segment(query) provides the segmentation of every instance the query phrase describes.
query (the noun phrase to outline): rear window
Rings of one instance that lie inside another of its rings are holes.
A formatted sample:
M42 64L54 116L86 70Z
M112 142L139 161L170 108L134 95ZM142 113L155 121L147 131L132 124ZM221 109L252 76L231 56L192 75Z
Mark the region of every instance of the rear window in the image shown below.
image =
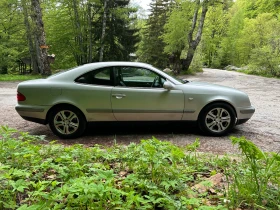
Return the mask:
M85 84L98 85L102 85L111 86L112 84L112 72L110 66L109 68L107 67L108 68L96 69L98 70L93 70L82 75L78 77L75 81L75 82Z

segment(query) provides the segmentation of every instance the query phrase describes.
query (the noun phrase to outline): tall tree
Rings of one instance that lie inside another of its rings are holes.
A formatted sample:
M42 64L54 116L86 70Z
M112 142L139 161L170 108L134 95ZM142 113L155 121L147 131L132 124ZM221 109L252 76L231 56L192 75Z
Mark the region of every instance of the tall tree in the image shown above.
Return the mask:
M47 18L51 20L48 24L48 29L50 34L56 34L56 37L49 36L52 44L52 51L60 56L62 50L65 55L68 51L68 54L58 59L70 60L71 56L70 55L74 56L77 65L81 65L86 63L93 62L115 60L129 60L129 54L135 52L135 45L138 40L135 28L134 27L135 18L134 17L135 9L129 6L129 0L122 1L118 0L64 0L58 5L54 4L50 5L52 9L48 13ZM64 22L69 22L68 28L65 26ZM55 47L60 45L60 48ZM57 19L59 15L60 20ZM73 65L72 60L71 61L71 65Z
M188 69L193 59L196 50L201 40L204 25L205 19L208 9L209 5L213 2L210 0L206 0L202 1L200 0L196 0L195 3L195 8L191 26L187 36L188 46L187 55L185 59L183 59L183 69ZM200 8L201 10L200 16L199 14Z
M181 57L184 57L186 47L188 43L186 39L186 36L191 25L190 19L192 18L193 8L191 3L187 1L181 2L177 1L174 7L164 27L163 41L165 42L164 52L167 53L170 59L170 67L175 73L179 73L182 68L181 61Z
M46 42L46 38L42 16L42 11L41 7L40 2L39 0L31 0L31 4L32 8L33 11L31 16L35 24L35 31L34 29L35 35L35 42L36 54L39 72L43 75L49 75L51 74L50 65L48 59L47 47Z
M181 69L188 70L193 60L195 53L200 42L202 38L202 34L207 13L210 7L214 7L221 4L225 5L229 0L218 1L216 0L188 0L184 1L178 2L175 8L172 12L168 21L165 27L165 34L163 35L164 41L167 45L164 50L171 55L176 58L177 66L182 66L175 69L178 74Z
M201 42L204 60L203 61L206 65L210 67L219 68L229 65L221 59L222 40L226 37L230 18L228 14L230 9L233 4L232 0L224 1L224 3L215 5L215 7L210 7L205 21L204 30Z
M99 60L100 62L103 61L104 47L104 41L106 33L106 24L107 20L108 4L108 0L104 0L103 12L102 27L102 31L100 41L101 46L100 47L100 51Z
M257 72L263 72L263 74L268 74L274 76L280 75L280 70L279 65L280 61L279 57L280 53L280 24L279 19L270 13L259 14L255 19L245 19L244 29L242 31L242 36L239 41L240 43L240 51L243 55L243 63L248 64L250 68Z
M244 27L244 23L245 15L244 7L240 5L239 5L237 1L229 10L229 12L227 15L227 19L229 19L228 25L225 37L224 36L221 40L221 48L219 52L220 62L221 63L223 67L229 65L235 65L239 66L242 65L242 53L240 53L240 44L239 40L242 36L242 31Z
M26 50L26 41L22 38L24 35L24 27L23 22L21 25L22 16L18 0L2 0L0 3L0 33L0 74L5 74L11 71L15 71L17 67L17 63L16 62L18 58L22 51Z
M21 0L22 14L23 12L24 19L24 23L26 31L26 37L28 45L29 54L33 73L39 73L36 53L34 39L34 28L31 21L30 22L29 14L31 13L31 9L29 4L28 4L26 0Z
M143 39L138 50L137 54L139 55L139 59L144 62L150 63L157 67L161 68L165 68L168 64L168 55L164 51L165 44L162 37L164 33L164 26L169 16L173 2L169 0L153 0L150 5L151 9L150 14L142 31L143 35Z
M136 27L135 13L137 12L137 8L131 8L129 5L130 0L107 0L103 2L106 4L106 11L104 5L103 7L105 12L100 15L96 24L95 39L97 44L99 42L99 52L102 52L102 61L128 61L130 53L134 53L136 49L136 44L139 40L137 32L139 31ZM100 61L101 53L94 58L95 61ZM106 16L103 15L106 14Z

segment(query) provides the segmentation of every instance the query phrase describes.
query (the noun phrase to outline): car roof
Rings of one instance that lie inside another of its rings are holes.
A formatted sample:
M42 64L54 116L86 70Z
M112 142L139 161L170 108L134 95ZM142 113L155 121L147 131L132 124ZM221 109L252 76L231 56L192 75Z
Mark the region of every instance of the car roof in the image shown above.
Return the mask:
M99 62L86 64L79 66L73 68L63 72L48 77L49 80L57 80L66 82L67 81L72 81L76 79L78 77L85 73L93 70L102 68L106 67L119 66L129 66L146 68L154 71L164 76L170 80L175 84L179 83L171 77L160 70L147 63L135 62L114 61L112 62Z

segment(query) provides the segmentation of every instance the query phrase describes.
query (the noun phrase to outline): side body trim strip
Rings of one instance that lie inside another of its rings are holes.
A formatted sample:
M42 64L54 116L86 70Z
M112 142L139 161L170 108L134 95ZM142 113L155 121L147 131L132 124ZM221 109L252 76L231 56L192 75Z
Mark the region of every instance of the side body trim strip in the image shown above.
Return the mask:
M183 112L180 110L130 110L120 109L112 111L111 109L87 109L85 110L89 113L113 113L111 112L118 113L193 113L196 111L194 110L184 110Z
M20 107L16 107L17 112L18 111L33 112L44 112L44 109L42 108L34 108Z

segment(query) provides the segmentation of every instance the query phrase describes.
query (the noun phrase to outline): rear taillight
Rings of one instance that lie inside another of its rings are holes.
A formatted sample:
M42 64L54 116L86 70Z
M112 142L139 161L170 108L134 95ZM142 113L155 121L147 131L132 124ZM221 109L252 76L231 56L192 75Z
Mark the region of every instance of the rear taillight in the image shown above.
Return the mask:
M17 101L25 101L26 99L26 97L22 94L19 92L17 92Z

